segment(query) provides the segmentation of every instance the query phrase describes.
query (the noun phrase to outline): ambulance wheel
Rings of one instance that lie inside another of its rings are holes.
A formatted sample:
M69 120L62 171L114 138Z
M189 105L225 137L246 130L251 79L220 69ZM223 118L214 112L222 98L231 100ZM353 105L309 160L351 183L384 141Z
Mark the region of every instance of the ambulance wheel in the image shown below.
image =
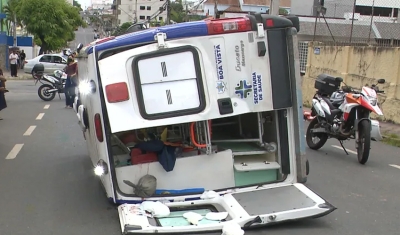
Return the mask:
M306 164L306 174L308 177L310 169L309 162L307 159Z
M54 92L49 92L47 91L52 89L54 88L50 85L48 84L44 84L40 86L38 90L38 96L44 101L50 101L54 99L56 95L56 93Z

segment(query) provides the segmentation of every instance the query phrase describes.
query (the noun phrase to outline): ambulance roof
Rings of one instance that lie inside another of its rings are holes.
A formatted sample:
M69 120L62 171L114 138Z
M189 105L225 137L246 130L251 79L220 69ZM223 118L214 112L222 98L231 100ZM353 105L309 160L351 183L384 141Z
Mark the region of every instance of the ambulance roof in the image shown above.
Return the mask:
M87 54L92 54L94 46L96 47L96 51L101 51L109 49L121 47L135 44L155 41L154 36L158 33L162 32L167 34L167 39L171 39L189 37L205 36L208 35L207 23L204 21L196 21L194 22L190 22L175 24L153 28L148 29L127 34L116 37L115 38L97 45L93 45L88 46L85 50Z

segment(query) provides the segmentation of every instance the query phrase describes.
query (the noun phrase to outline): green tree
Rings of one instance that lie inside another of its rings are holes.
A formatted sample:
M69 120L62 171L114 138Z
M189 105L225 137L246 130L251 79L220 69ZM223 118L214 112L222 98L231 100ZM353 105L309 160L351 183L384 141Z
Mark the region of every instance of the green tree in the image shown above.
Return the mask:
M170 19L175 22L178 23L184 22L186 15L185 10L184 12L183 6L181 1L170 2L171 15Z
M17 15L26 29L28 33L33 34L36 43L41 47L40 54L47 50L58 50L67 45L67 42L73 40L75 36L74 32L77 27L86 27L86 25L79 13L79 9L69 4L64 0L18 0Z
M287 14L288 16L288 11L286 9L282 8L279 9L279 14L282 15L286 16Z
M12 31L12 35L14 38L14 46L16 46L16 31L17 25L21 25L21 23L18 15L17 14L19 4L18 0L9 0L5 6L3 6L3 11L6 15L7 29L8 35L10 35Z
M118 36L124 34L131 25L132 27L132 23L130 22L126 22L124 23L115 30L112 35L114 36Z
M120 27L120 31L122 32L124 32L133 24L131 22L127 22L123 23Z

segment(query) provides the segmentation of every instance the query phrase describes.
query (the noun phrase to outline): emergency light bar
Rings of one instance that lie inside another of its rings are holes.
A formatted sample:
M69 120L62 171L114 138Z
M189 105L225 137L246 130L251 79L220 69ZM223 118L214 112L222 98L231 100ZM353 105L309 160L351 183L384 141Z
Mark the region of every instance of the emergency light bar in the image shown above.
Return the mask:
M239 17L237 18L228 18L222 19L206 20L207 27L209 36L210 35L222 34L227 33L246 32L252 30L251 23L250 19L246 17Z
M105 38L95 41L95 45L97 45L113 39L115 38L115 36L112 36Z

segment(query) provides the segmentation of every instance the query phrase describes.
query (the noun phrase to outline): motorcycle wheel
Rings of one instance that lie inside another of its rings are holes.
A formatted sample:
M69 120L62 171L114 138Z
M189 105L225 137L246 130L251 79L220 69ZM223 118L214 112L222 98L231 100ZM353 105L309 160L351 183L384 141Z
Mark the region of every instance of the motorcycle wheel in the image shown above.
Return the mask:
M327 141L328 137L328 134L324 133L320 133L316 134L311 133L311 129L316 128L319 126L318 119L316 118L314 118L310 123L307 129L306 134L306 140L307 144L310 149L317 150L324 146L324 145ZM315 143L313 140L314 137L316 137L320 140L319 141Z
M364 164L368 161L370 149L371 141L371 126L369 121L367 120L363 120L359 123L358 132L359 138L359 142L357 146L357 154L358 160L360 164Z
M56 95L56 92L50 93L47 91L54 88L51 85L47 84L42 84L38 89L38 96L44 101L50 101L54 99Z

